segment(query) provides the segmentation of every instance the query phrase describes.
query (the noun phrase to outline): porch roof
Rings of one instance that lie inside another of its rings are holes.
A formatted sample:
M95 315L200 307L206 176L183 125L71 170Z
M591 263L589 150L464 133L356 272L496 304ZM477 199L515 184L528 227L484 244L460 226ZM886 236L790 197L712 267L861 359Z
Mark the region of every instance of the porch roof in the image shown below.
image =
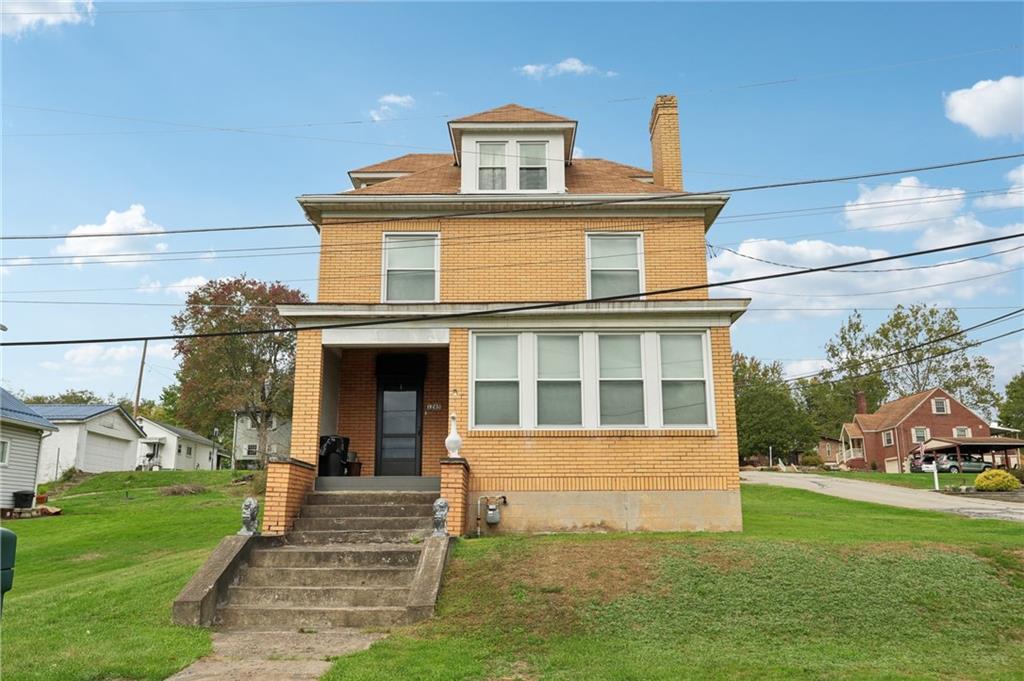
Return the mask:
M995 451L1004 451L1024 448L1024 440L1020 439L1000 437L933 437L923 447L924 451L928 452L954 450L958 448L963 453L983 453Z

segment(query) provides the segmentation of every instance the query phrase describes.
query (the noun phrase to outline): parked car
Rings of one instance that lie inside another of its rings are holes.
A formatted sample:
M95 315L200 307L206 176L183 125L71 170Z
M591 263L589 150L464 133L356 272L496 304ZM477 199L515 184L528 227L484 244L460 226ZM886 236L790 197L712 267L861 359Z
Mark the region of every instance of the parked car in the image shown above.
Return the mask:
M984 460L982 456L975 454L961 454L958 461L956 454L943 454L937 458L938 471L942 473L978 473L986 471L994 467L991 463ZM937 461L934 456L929 455L922 458L915 458L911 463L911 472L933 472Z

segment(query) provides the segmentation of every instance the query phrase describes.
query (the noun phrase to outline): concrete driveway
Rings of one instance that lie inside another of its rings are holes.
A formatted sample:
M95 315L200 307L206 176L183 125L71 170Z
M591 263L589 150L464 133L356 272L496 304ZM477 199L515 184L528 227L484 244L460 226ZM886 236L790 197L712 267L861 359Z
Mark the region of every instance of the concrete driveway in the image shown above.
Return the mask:
M891 505L906 508L954 513L975 518L986 518L1024 522L1024 504L985 499L970 499L942 494L932 491L906 488L890 485L823 475L756 471L740 471L741 482L752 484L766 484L805 490L852 500Z

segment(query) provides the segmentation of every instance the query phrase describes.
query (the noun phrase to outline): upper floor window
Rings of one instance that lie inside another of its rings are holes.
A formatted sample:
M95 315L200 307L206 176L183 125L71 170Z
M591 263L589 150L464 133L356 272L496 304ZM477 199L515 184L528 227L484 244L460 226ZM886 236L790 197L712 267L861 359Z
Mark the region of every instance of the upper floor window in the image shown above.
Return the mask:
M642 267L643 263L641 235L636 234L589 234L587 252L589 275L589 297L597 298L641 293L643 284Z
M0 440L0 466L4 466L8 464L10 442L6 440Z
M944 398L934 398L932 401L932 408L933 414L949 414L949 402Z
M439 299L439 250L437 234L385 234L384 239L384 302L432 302Z
M912 443L924 443L930 438L930 430L926 427L914 427L912 430Z
M971 432L971 428L964 426L958 426L953 429L953 433L954 437L961 438L969 438L972 436Z
M889 447L894 445L894 434L892 430L887 430L882 433L882 438L883 446Z
M478 147L478 189L482 191L503 191L507 189L506 170L506 142L479 142Z
M546 153L547 145L543 142L520 142L518 158L519 172L519 190L547 190L547 162Z

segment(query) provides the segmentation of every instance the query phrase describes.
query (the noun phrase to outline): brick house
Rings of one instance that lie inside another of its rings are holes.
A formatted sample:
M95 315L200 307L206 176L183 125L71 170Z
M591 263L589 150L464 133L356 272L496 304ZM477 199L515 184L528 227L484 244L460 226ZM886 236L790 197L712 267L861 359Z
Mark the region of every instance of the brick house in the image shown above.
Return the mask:
M843 424L840 436L842 449L840 462L851 468L866 468L895 473L906 471L909 458L919 452L923 443L927 447L935 447L939 438L963 442L965 446L976 444L998 442L999 437L993 440L990 426L980 416L940 388L934 388L883 404L872 414L868 414L863 394L858 394L856 411L852 422ZM1010 450L1011 462L1015 461L1016 451ZM995 462L990 454L987 459Z
M512 312L503 307L624 295L707 282L705 235L728 199L727 195L684 195L676 97L658 96L649 119L652 171L597 158L573 159L577 121L512 104L447 122L452 153L406 155L349 172L352 191L300 196L298 201L321 236L318 303L280 306L280 313L298 329L290 456L270 458L263 528L268 535L287 532L309 490L436 490L450 502L449 529L454 535L474 531L480 500L505 497L499 531L615 530L740 530L741 517L729 326L746 310L749 299L709 299L706 289ZM318 443L327 435L343 436L361 464L360 476L331 477L318 470ZM444 441L453 423L462 437L461 458L449 458Z
M823 435L820 435L816 449L817 453L822 463L833 464L837 464L842 463L842 443L839 439Z

